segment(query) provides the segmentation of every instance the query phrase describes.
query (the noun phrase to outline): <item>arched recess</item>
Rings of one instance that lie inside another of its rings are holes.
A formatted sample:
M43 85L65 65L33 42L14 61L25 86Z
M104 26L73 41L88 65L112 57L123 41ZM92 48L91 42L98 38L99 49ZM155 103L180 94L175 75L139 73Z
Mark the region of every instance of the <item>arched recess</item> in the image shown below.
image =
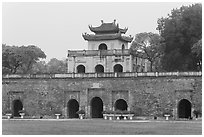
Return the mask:
M23 109L23 104L20 100L16 99L18 100L14 100L13 103L13 116L16 117L20 117L19 111Z
M191 102L186 99L183 99L179 101L178 106L178 118L191 118L191 106L192 108Z
M126 49L125 48L125 45L123 43L122 45L122 50Z
M85 73L85 66L83 65L78 65L77 68L77 73Z
M96 73L104 73L104 67L101 65L96 65L95 70Z
M94 118L103 118L102 111L103 113L103 102L101 98L99 97L94 97L93 99L92 97L91 104L91 117Z
M68 116L70 118L78 118L79 117L77 113L76 113L79 109L79 104L77 100L73 99L72 99L70 100L69 100L67 104Z
M114 71L115 72L123 72L123 66L119 64L114 65L114 69L113 67Z
M115 110L121 110L122 111L127 110L128 106L126 101L123 99L118 99L115 103Z
M98 48L100 50L107 50L107 45L105 43L101 43Z

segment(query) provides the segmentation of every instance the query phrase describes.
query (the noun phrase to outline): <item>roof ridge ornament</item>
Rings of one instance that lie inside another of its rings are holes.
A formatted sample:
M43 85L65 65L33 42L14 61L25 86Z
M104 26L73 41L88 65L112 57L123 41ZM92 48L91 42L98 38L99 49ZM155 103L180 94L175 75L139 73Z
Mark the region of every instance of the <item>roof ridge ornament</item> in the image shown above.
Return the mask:
M114 19L114 24L116 24L116 19Z
M102 19L101 21L102 25L104 22Z

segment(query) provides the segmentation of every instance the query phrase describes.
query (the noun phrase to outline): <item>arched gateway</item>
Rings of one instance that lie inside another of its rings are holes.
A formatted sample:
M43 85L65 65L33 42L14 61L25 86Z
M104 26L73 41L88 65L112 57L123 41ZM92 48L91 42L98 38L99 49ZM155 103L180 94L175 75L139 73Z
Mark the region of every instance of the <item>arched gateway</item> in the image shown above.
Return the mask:
M191 118L191 105L190 101L187 100L187 99L183 99L179 101L178 106L178 117L181 118Z
M16 117L20 117L19 112L19 111L23 109L23 105L21 101L19 100L14 100L13 103L13 116Z
M68 117L71 118L78 118L79 117L77 113L76 113L79 109L79 104L77 100L73 99L69 100L67 104L68 112Z
M103 103L102 99L98 97L94 97L91 101L91 117L94 118L103 118L102 112L103 110Z
M96 65L95 70L96 73L104 73L104 67L103 66L99 64L100 65Z
M127 110L128 104L127 106L127 102L123 99L118 99L115 103L115 110L121 110L122 111Z

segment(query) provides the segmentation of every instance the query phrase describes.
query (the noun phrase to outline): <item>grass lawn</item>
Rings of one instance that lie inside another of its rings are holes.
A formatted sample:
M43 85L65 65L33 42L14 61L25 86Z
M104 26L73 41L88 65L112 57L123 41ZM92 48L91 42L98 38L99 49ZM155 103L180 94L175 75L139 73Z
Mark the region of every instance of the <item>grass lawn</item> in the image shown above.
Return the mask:
M195 120L189 121L123 121L115 121L117 120L112 121L99 119L92 119L78 120L71 119L73 120L2 120L2 134L5 135L7 134L12 135L63 135L67 134L72 135L89 135L87 134L96 135L107 135L118 134L122 135L127 134L132 135L137 134L148 135L152 134L153 135L165 135L163 134L170 135L202 135L202 121L193 121Z

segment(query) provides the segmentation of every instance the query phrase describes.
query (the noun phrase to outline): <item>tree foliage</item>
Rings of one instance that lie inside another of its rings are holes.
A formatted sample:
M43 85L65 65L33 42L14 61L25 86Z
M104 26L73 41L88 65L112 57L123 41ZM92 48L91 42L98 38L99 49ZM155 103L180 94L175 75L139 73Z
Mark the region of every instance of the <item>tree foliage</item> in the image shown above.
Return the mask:
M5 73L9 73L13 74L18 73L30 73L30 72L32 69L33 64L34 64L41 58L46 58L46 56L44 52L39 48L35 46L32 45L28 46L23 46L19 47L15 46L8 46L4 44L2 46L2 60L3 74Z
M165 54L162 59L162 65L165 70L170 71L180 71L197 70L197 66L198 58L194 55L196 54L192 54L192 48L195 43L202 38L202 5L200 4L193 4L195 5L187 6L183 6L179 9L173 9L169 15L165 18L161 17L163 18L158 19L158 25L157 29L158 29L161 35L165 40L166 45L164 50Z
M54 58L50 59L51 60L47 63L44 61L40 61L35 64L34 65L32 71L32 73L37 74L44 74L48 73L51 74L49 73L53 74L56 73L61 74L66 73L67 69L66 64L66 59L65 61L63 60L59 60L55 58Z
M153 64L157 61L156 60L162 56L164 48L164 44L162 43L163 39L160 35L149 32L150 33L145 32L143 33L136 34L135 38L131 45L131 48L132 50L135 54L140 53L142 52L146 58L150 61L150 71L152 71ZM156 67L155 65L154 67Z
M196 43L195 43L191 49L192 49L192 54L196 57L198 68L199 66L199 70L203 69L202 68L202 39L200 40Z
M51 73L66 73L67 68L66 67L66 61L62 61L55 58L52 58L47 64L48 72Z

